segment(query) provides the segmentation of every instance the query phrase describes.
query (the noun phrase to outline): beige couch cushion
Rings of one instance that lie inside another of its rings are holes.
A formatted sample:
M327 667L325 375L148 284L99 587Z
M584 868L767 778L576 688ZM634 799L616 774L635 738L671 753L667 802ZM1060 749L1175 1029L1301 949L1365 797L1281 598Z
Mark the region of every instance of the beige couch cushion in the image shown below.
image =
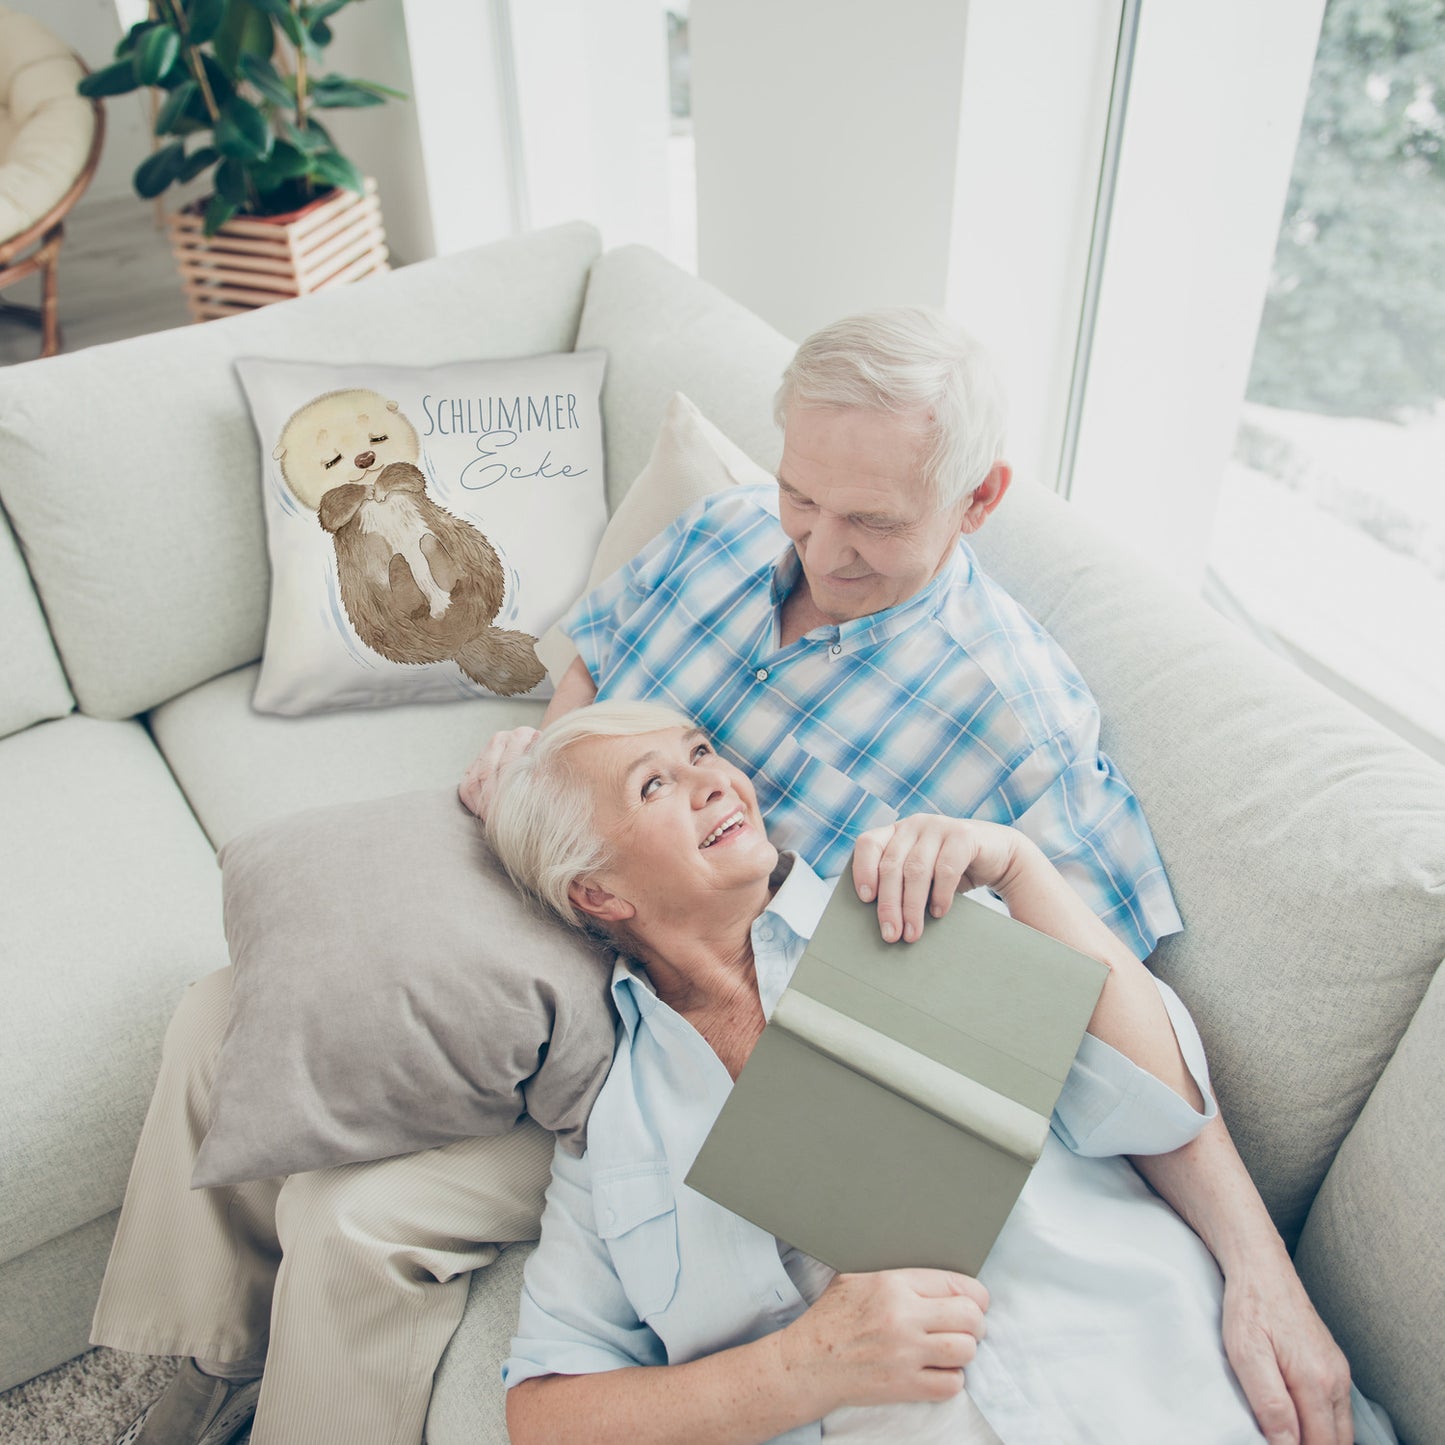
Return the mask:
M249 706L257 669L253 666L220 677L158 708L149 718L155 740L213 845L218 848L252 826L304 809L389 796L397 793L456 785L483 742L495 731L521 725L539 726L544 704L523 699L404 706L360 712L339 712L294 719L257 714Z
M609 498L613 510L646 464L671 396L681 390L713 424L770 473L781 453L781 435L772 422L772 398L795 346L746 309L644 247L630 246L606 253L593 268L577 342L578 347L603 347L610 357L603 392Z
M23 559L9 526L0 513L0 616L5 622L0 628L0 737L43 720L60 717L71 711L74 704Z
M259 448L231 359L239 355L418 364L571 349L587 273L598 244L595 230L578 224L446 258L229 320L90 349L10 372L0 404L0 496L20 537L76 697L85 712L104 717L127 717L259 656L265 622L268 574L263 536Z
M1373 1398L1386 1401L1403 1439L1422 1442L1438 1438L1445 1418L1445 1200L1445 1067L1445 970L1437 973L1419 1010L1324 1181L1301 1237L1297 1261L1303 1280L1348 1355L1360 1387Z
M4 798L5 826L0 831L0 988L10 1026L0 1053L0 1263L108 1213L119 1204L156 1073L163 1027L186 983L227 962L220 922L220 877L212 853L143 727L72 716L18 733L0 745L0 797Z
M1293 1241L1328 1166L1404 1030L1445 948L1445 891L1439 887L1440 841L1445 835L1445 772L1138 564L1053 495L1021 484L975 538L982 565L1030 609L1069 653L1096 694L1103 716L1102 745L1126 774L1145 808L1185 922L1184 932L1164 942L1151 961L1193 1009L1207 1047L1223 1112L1281 1230Z

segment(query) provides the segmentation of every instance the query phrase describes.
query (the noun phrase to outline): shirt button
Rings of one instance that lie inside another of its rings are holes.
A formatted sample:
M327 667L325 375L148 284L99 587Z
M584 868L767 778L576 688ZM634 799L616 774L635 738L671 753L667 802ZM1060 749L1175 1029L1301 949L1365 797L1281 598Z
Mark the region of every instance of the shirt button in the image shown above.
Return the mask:
M756 680L763 682L768 681L769 673L766 668L759 668L755 673Z
M834 643L830 649L831 654L835 656L841 654L842 648L840 644Z

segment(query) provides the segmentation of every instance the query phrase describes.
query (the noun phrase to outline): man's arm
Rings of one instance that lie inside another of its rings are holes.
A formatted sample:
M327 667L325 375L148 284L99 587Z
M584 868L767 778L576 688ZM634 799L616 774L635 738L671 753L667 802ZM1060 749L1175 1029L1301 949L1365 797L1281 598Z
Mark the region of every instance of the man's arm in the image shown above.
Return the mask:
M1225 1276L1224 1341L1230 1361L1269 1445L1352 1445L1349 1365L1312 1305L1284 1245L1219 1115L1193 1142L1169 1154L1132 1158L1132 1163L1158 1193L1185 1219L1210 1249Z
M514 755L527 749L538 734L538 730L530 727L521 727L495 734L469 766L458 788L460 798L470 811L484 822L490 805L494 778L499 767ZM582 658L578 656L564 675L546 709L543 719L543 727L577 708L591 703L598 690Z
M577 656L556 688L543 716L543 727L577 708L591 703L597 695L597 686L582 657Z

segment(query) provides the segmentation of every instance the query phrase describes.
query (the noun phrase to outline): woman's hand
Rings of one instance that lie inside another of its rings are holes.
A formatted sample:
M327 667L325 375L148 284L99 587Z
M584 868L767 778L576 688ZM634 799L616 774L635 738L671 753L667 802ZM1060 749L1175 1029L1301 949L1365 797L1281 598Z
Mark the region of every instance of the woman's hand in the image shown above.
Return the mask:
M468 809L484 822L491 805L496 774L500 767L526 751L539 735L538 730L527 725L495 734L487 743L468 769L458 788L459 796Z
M853 856L853 879L859 898L868 903L876 897L882 937L887 941L915 941L921 934L926 911L939 918L947 913L957 892L977 887L992 887L1002 892L1009 887L1026 850L1035 846L1015 829L996 824L921 813L860 835Z
M909 1401L940 1401L956 1396L963 1387L963 1369L972 1362L985 1332L984 1314L989 1304L987 1289L970 1276L934 1269L915 1268L836 1276L812 1307L780 1333L779 1344L785 1371L816 1388L820 1414L842 1405L860 1406Z

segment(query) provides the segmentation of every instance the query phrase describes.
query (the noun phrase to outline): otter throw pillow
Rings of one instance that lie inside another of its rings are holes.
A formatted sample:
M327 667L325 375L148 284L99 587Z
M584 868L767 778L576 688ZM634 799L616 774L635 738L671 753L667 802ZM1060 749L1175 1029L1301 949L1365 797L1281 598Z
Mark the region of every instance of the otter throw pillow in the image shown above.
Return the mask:
M546 698L553 689L535 645L581 590L607 520L599 397L606 354L591 351L506 360L456 362L426 368L320 364L244 359L236 363L261 443L262 483L272 578L265 649L252 705L260 712L296 715L337 708L522 695Z

